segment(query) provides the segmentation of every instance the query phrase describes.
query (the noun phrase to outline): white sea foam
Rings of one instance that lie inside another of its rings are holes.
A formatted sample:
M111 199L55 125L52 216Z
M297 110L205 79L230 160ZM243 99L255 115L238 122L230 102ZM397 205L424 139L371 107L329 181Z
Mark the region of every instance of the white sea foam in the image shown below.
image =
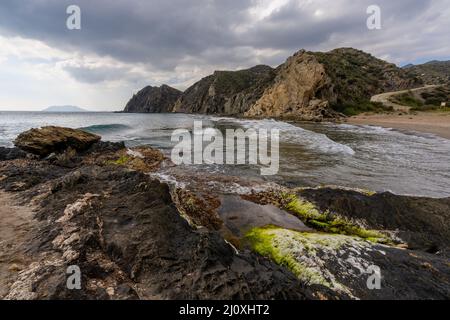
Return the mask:
M280 141L288 143L300 144L309 149L320 153L333 154L354 155L355 151L351 147L334 141L324 134L313 132L285 122L270 119L268 120L250 120L226 118L219 118L218 121L233 122L245 128L264 129L271 129L275 128L280 130Z
M163 183L168 183L166 184L172 185L178 188L185 188L186 186L186 184L177 180L176 178L171 175L163 173L158 172L156 173L149 173L148 175L153 178L154 178Z

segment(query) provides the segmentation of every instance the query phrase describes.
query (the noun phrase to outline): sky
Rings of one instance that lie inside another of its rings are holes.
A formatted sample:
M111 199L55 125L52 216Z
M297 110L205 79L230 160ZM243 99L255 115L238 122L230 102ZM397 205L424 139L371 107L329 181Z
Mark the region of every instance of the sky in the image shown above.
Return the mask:
M326 51L341 47L354 47L401 66L410 63L420 63L432 60L450 60L450 7L447 0L191 0L0 0L0 110L38 110L55 105L74 105L97 111L121 110L134 93L148 85L158 86L166 84L182 90L216 70L236 70L262 64L277 66L298 50ZM367 7L377 4L381 10L381 29L371 30L367 28ZM81 30L69 30L66 23L70 15L66 11L69 5L77 5L81 11Z

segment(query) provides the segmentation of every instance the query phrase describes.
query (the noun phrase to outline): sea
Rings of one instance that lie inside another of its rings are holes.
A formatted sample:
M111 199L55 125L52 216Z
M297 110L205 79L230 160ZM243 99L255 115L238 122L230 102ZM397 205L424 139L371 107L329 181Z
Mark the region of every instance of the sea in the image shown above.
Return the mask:
M51 125L82 129L102 136L104 141L124 141L128 147L147 145L160 149L169 156L175 143L170 140L175 129L192 130L194 121L203 121L203 128L215 128L221 130L232 128L278 129L280 133L280 168L277 175L260 177L259 165L192 165L197 170L249 178L257 176L266 181L290 187L312 187L330 185L359 188L381 192L388 191L396 194L433 197L450 197L450 140L433 135L410 131L403 131L373 126L360 126L347 124L287 122L272 119L262 120L253 120L203 115L173 114L133 114L100 112L78 113L8 112L0 112L0 146L12 148L14 140L18 134L28 129Z

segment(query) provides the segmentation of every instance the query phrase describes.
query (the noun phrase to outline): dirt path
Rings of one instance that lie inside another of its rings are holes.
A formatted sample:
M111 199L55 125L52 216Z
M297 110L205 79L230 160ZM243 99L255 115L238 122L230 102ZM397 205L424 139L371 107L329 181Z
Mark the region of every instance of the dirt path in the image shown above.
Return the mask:
M33 224L33 215L32 208L25 206L19 206L15 205L14 195L0 191L0 300L7 294L10 287L16 278L19 271L21 271L30 262L25 254L23 246L28 237Z
M418 92L425 91L433 88L440 87L440 85L430 85L423 87L414 89L406 90L391 92L384 93L373 96L371 99L372 102L376 102L381 103L386 106L391 107L396 111L409 112L411 108L408 106L401 105L394 103L389 100L392 96L400 94L407 93L410 91L415 93Z

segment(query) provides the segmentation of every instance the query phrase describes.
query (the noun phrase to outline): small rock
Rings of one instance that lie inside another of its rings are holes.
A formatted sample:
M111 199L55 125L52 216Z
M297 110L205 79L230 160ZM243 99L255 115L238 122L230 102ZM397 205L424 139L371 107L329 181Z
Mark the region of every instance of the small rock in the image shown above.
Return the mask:
M8 269L9 271L14 272L18 272L22 270L22 269L19 265L15 264L12 264Z
M109 296L113 296L115 293L115 291L113 287L108 287L106 290L106 291Z

